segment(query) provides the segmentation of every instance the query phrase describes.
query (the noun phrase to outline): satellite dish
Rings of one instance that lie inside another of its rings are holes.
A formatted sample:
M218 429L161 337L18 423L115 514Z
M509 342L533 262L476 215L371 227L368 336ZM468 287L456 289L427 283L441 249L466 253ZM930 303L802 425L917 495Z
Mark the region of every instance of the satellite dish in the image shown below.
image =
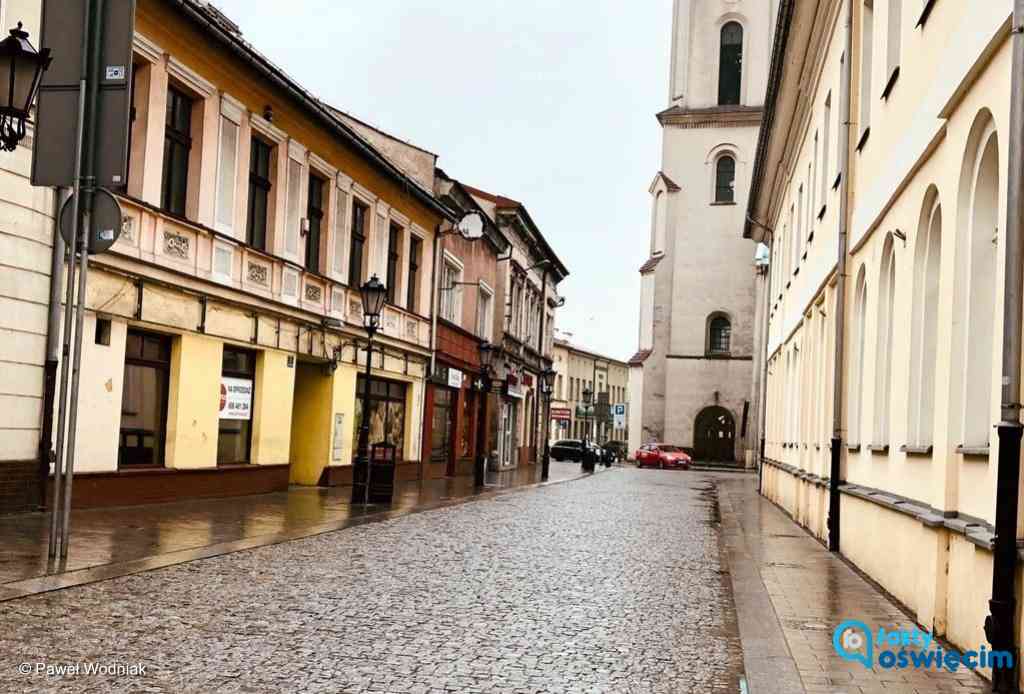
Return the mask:
M483 237L484 227L484 221L481 214L475 210L464 215L455 228L461 236L469 240L475 240Z

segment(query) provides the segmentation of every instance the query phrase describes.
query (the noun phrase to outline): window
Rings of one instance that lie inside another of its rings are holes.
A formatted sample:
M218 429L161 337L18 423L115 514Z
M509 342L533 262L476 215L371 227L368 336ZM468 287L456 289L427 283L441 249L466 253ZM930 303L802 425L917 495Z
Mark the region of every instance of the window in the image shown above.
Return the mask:
M192 100L172 86L168 91L167 99L161 201L163 210L184 217L186 209L188 165L192 141L191 134L191 118Z
M298 239L300 234L301 216L300 208L301 190L303 179L303 163L295 158L289 157L287 161L286 204L285 243L285 252L293 257L298 255Z
M412 312L416 312L418 308L419 273L422 260L422 240L414 235L410 240L410 259L408 271L406 308Z
M272 186L270 178L270 166L272 146L253 136L251 143L248 201L247 243L253 247L265 251L267 247L268 209L269 196Z
M859 134L858 148L863 146L870 128L872 83L873 5L873 0L865 0L862 10L861 45L861 57L859 107Z
M379 442L396 446L396 458L402 459L405 437L406 401L406 385L374 377L371 382L369 397L369 429L368 444L371 446ZM353 419L354 441L358 441L358 432L362 422L363 410L363 396L366 386L365 377L360 373L357 382L357 392L355 402L355 415ZM354 450L353 456L359 452Z
M401 234L402 228L394 223L389 224L387 260L386 271L386 285L387 301L391 304L395 304L398 294L397 290L401 245Z
M446 256L442 264L440 308L440 317L455 324L460 324L459 315L459 293L461 288L458 284L461 280L461 269Z
M889 419L891 392L892 353L894 349L893 331L894 327L893 319L895 295L895 264L893 254L893 238L891 234L886 237L883 249L879 280L877 320L875 368L875 395L873 443L877 446L887 446L889 442Z
M305 254L305 268L311 272L320 272L320 256L322 229L324 214L324 208L323 194L325 182L317 176L310 174L308 184L309 188L308 192L307 215L309 228L306 235Z
M824 103L824 114L822 148L822 163L820 171L820 198L823 210L826 204L829 181L829 163L830 145L831 107L831 92L829 92Z
M217 465L245 463L250 462L252 425L252 409L254 397L255 352L231 347L225 346L222 359L221 402L217 448Z
M719 87L718 104L723 105L739 105L741 92L743 37L743 30L739 22L728 22L721 28L721 35L719 73Z
M95 328L94 341L96 345L109 346L110 344L111 330L111 320L97 317L95 323Z
M663 191L659 191L655 197L653 209L652 239L651 250L652 254L664 251L666 238L666 197Z
M453 462L454 411L457 399L457 391L443 387L433 386L433 408L431 426L431 436L430 463L449 465Z
M923 447L932 445L935 389L935 369L937 338L940 266L941 256L942 215L937 192L933 187L926 194L915 242L913 311L911 315L912 325L909 404L908 446Z
M215 222L217 229L233 235L235 212L235 204L237 169L239 124L225 115L221 115L220 124L218 161Z
M480 285L479 292L478 314L477 321L477 332L478 336L489 341L493 338L493 295L491 291Z
M708 348L710 353L719 354L728 354L730 351L731 333L731 325L729 320L724 316L718 315L711 318L708 331Z
M855 287L854 302L853 349L851 354L852 364L852 371L848 386L849 401L848 418L848 426L849 440L851 444L857 444L861 439L861 419L864 366L864 360L866 328L866 297L867 291L865 271L863 265L858 274Z
M165 432L171 345L171 338L161 335L129 329L127 333L120 424L118 458L118 467L162 466L164 462Z
M363 264L366 240L366 220L369 208L360 202L354 200L352 208L351 235L349 261L349 287L359 288L363 282Z
M716 171L715 202L722 203L733 203L735 199L735 179L736 167L735 160L732 156L726 155L719 158L716 163Z
M899 73L901 45L901 13L903 0L888 0L887 37L887 70L886 74L887 80L882 97L887 97Z
M336 205L336 212L334 217L333 260L333 271L341 275L345 270L346 232L346 223L348 219L348 203L349 193L339 186L335 189Z

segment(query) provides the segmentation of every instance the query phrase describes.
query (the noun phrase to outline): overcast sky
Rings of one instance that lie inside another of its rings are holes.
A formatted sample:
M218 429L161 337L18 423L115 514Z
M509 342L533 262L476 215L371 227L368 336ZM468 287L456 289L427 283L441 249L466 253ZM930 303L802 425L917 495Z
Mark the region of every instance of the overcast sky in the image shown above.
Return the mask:
M242 29L244 37L312 92L343 110L439 155L439 167L470 185L522 201L571 274L559 287L567 303L557 314L556 328L572 334L573 343L625 360L637 347L640 264L647 258L650 210L647 188L660 165L660 130L653 114L666 107L671 1L561 0L213 0Z

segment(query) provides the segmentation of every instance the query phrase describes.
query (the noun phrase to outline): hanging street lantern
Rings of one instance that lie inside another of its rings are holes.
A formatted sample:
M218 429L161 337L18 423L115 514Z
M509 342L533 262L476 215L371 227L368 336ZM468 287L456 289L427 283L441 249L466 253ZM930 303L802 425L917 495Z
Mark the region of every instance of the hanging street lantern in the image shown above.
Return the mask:
M18 22L17 28L10 30L10 35L0 43L0 148L6 151L14 151L25 135L31 107L36 95L42 74L49 66L52 59L48 47L38 52L28 40L29 34L22 30L22 23Z
M375 274L369 280L360 287L360 292L362 301L364 326L372 336L380 327L380 316L385 300L387 291L385 286Z

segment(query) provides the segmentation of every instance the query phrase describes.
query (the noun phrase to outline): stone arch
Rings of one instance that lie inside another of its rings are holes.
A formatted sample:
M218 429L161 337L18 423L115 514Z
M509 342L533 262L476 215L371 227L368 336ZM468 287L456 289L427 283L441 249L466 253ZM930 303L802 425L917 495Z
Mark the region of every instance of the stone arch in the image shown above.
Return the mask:
M938 309L941 264L942 212L937 188L932 184L925 192L914 242L914 277L911 315L911 345L907 443L917 449L932 445L934 423L935 365L937 345Z
M704 408L696 415L694 429L694 458L699 460L731 462L735 460L735 444L736 432L735 419L730 411L723 407L715 405Z
M851 336L850 369L850 377L848 385L848 406L847 419L848 437L851 445L861 442L861 419L863 404L863 389L864 359L866 336L866 298L867 292L866 267L861 264L855 284L853 315Z
M889 444L889 423L891 407L892 354L894 349L894 341L893 336L896 274L895 269L895 257L892 233L887 233L884 240L879 271L877 299L876 328L875 375L873 444L885 446Z

